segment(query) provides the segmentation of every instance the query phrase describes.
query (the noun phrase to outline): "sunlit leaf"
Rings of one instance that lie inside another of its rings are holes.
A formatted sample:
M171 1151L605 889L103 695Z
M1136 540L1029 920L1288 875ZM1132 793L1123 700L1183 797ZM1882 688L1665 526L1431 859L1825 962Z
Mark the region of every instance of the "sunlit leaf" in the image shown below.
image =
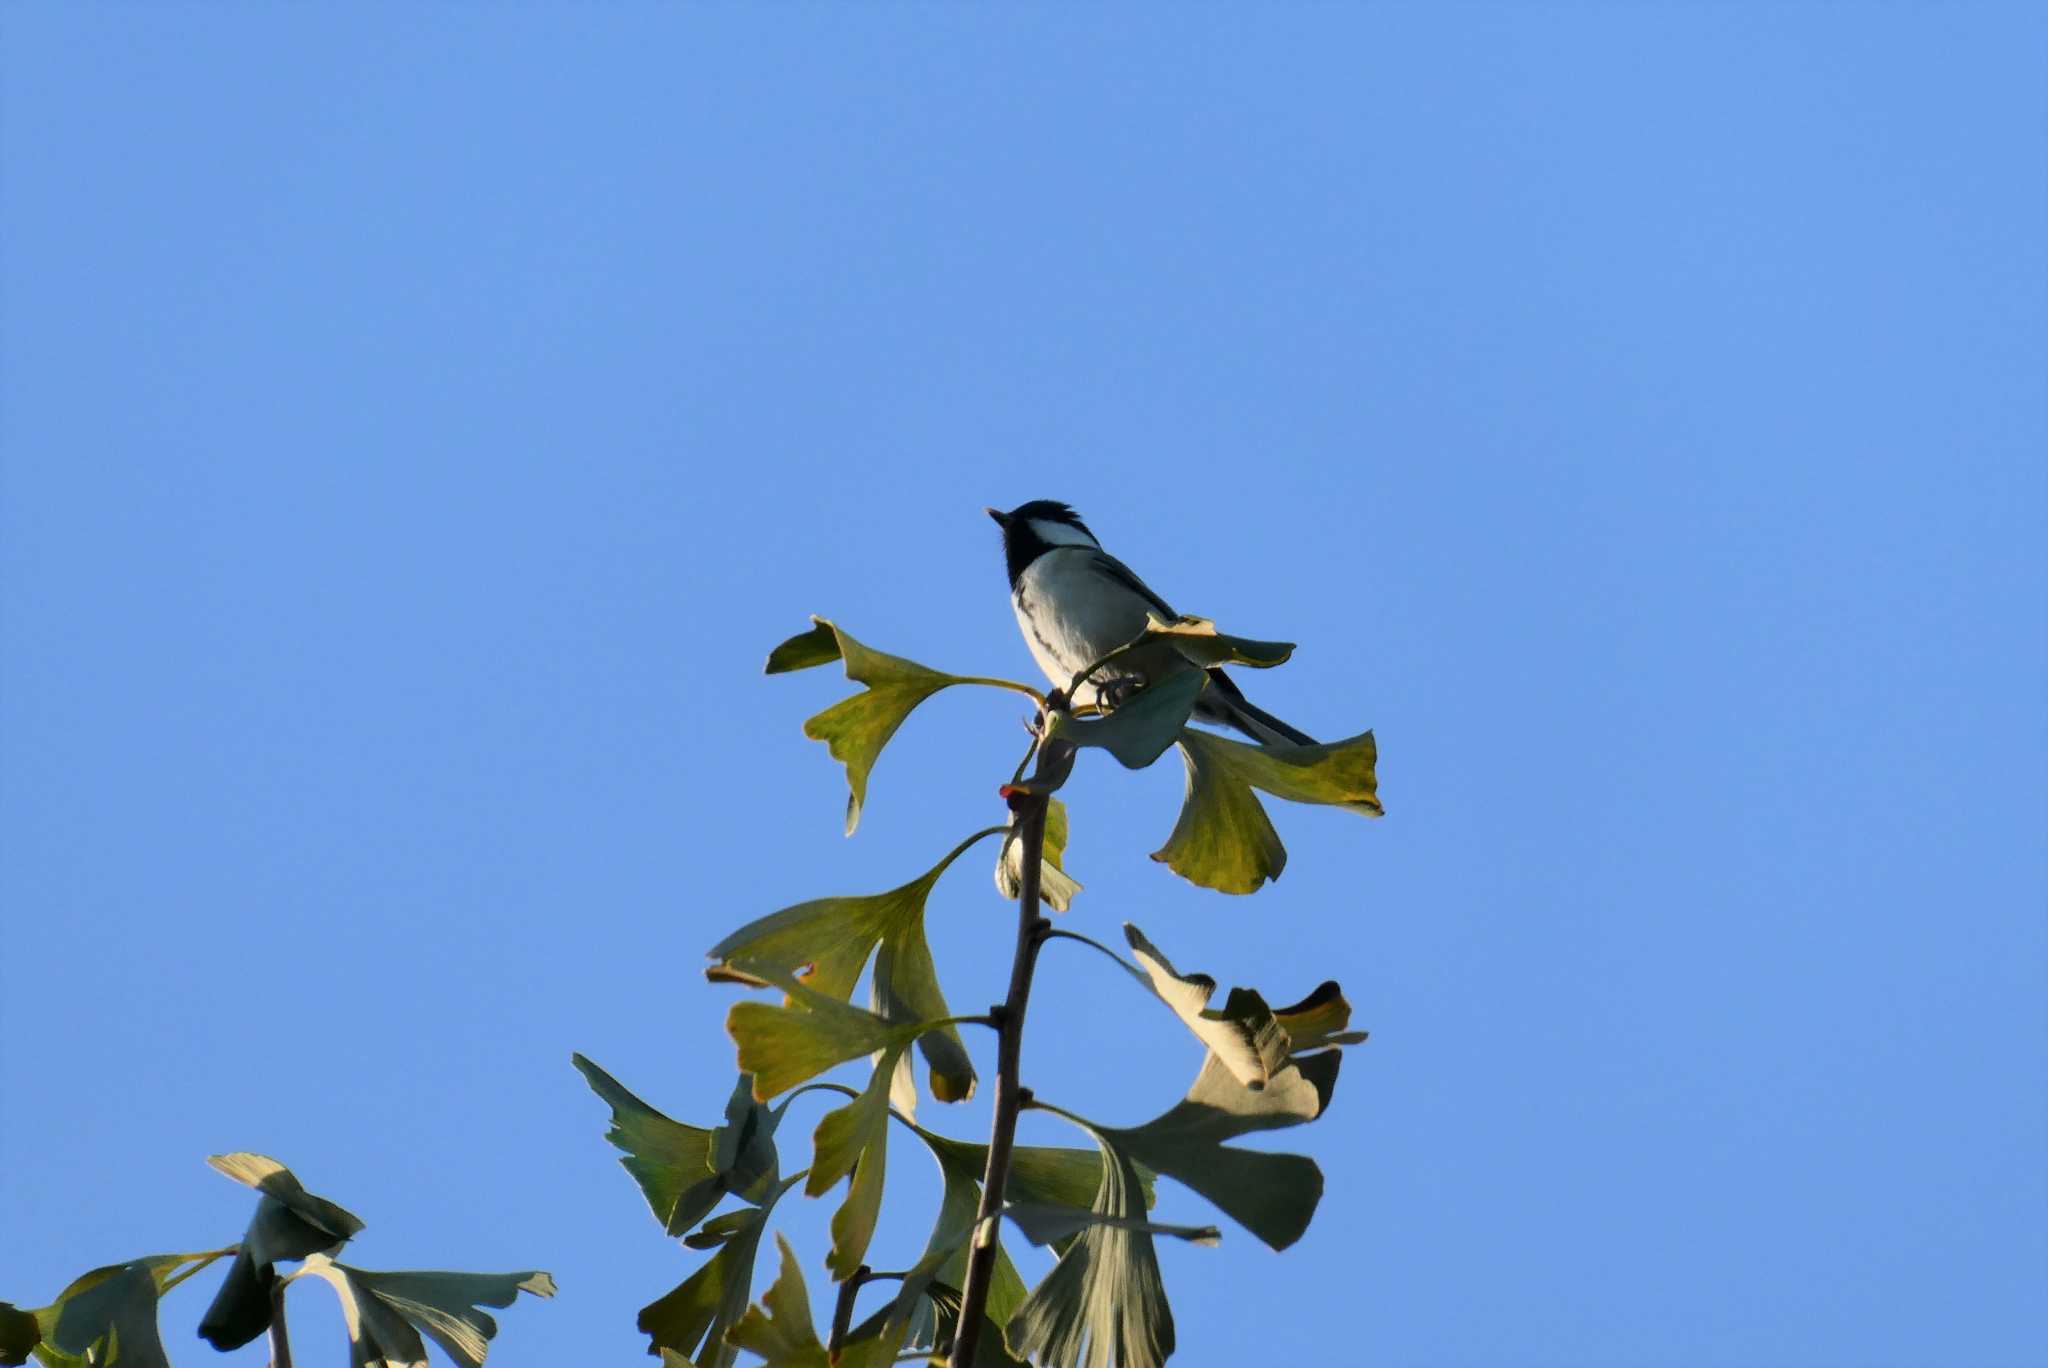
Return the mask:
M780 1273L758 1305L748 1309L726 1333L726 1343L762 1356L766 1368L828 1368L829 1360L824 1345L818 1340L812 1319L808 1292L796 1257L786 1238L778 1234L777 1241L780 1257Z
M748 924L719 942L709 953L717 963L706 971L710 979L759 985L766 980L739 968L741 961L768 966L785 975L800 975L805 986L833 998L848 999L871 954L875 954L874 1001L885 1017L899 1022L943 1020L952 1015L940 989L924 926L926 903L939 878L969 846L1002 828L990 828L967 838L916 880L881 894L818 899L788 907ZM963 1100L973 1094L977 1077L956 1029L947 1025L927 1035L919 1044L930 1070L929 1083L934 1097L946 1102Z
M1075 745L1105 748L1126 768L1146 768L1180 737L1196 700L1208 681L1200 670L1175 670L1144 688L1101 718L1084 719L1061 713L1054 714L1047 738L1061 738Z
M752 961L738 961L734 967L783 989L786 999L779 1005L748 1001L735 1004L728 1014L727 1030L738 1046L740 1068L754 1077L754 1096L767 1100L814 1077L835 1065L910 1043L935 1024L922 1022L899 1023L817 992L772 966Z
M1155 992L1243 1085L1261 1088L1273 1072L1286 1064L1290 1038L1257 991L1233 988L1222 1011L1208 1009L1218 983L1206 974L1182 975L1134 924L1125 923L1126 938Z
M1040 899L1059 913L1069 910L1073 896L1083 887L1065 872L1063 860L1069 833L1067 806L1055 796L1047 799L1047 811L1040 883ZM1005 832L1004 841L995 869L996 886L1003 897L1013 900L1021 896L1023 864L1020 827L1014 822Z
M774 674L796 671L827 664L842 657L838 632L832 625L814 616L812 628L786 640L771 651L763 673Z
M1292 801L1338 806L1370 816L1382 815L1376 787L1376 747L1371 731L1346 740L1309 746L1259 746L1238 742L1189 728L1178 737L1186 767L1186 793L1179 819L1165 846L1152 856L1198 885L1232 893L1248 893L1283 872L1286 852L1254 788Z
M850 792L845 830L850 835L856 828L864 802L869 774L880 753L910 712L936 691L955 684L977 684L1009 689L1040 699L1039 691L1010 681L948 674L867 647L827 620L813 617L814 628L777 646L768 659L768 674L803 669L842 659L847 677L867 686L865 691L844 700L810 718L803 726L806 735L826 743L833 757L845 765Z
M218 1350L231 1350L254 1339L269 1327L272 1316L272 1296L277 1280L273 1264L336 1249L364 1227L361 1220L336 1204L307 1192L296 1177L278 1161L259 1154L240 1152L209 1157L208 1163L224 1175L259 1190L261 1196L238 1251L221 1286L200 1322L198 1333Z
M835 1280L845 1280L861 1265L878 1219L886 1166L889 1111L889 1082L903 1047L897 1046L884 1050L865 1089L850 1103L823 1116L814 1134L814 1157L806 1187L807 1196L820 1196L842 1177L852 1174L848 1195L831 1220L833 1246L827 1262Z
M1269 668L1285 663L1295 648L1293 643L1261 641L1222 634L1217 631L1213 622L1204 618L1185 616L1169 621L1152 616L1143 639L1148 642L1165 641L1191 663L1204 668L1233 664L1257 668Z
M727 1340L727 1333L747 1312L753 1266L765 1224L776 1202L803 1178L787 1178L768 1190L761 1205L733 1213L732 1228L714 1255L687 1280L639 1312L638 1328L650 1336L650 1352L665 1357L669 1352L701 1368L726 1368L737 1360L737 1352Z
M1099 1186L1089 1209L1105 1219L1085 1226L1072 1240L1054 1268L1007 1320L1004 1333L1010 1352L1051 1368L1159 1368L1175 1349L1174 1325L1149 1232L1143 1228L1145 1205L1140 1174L1110 1131L1095 1132L1102 1151Z
M1368 1038L1368 1032L1348 1030L1352 1008L1336 981L1326 981L1299 1002L1273 1010L1275 1018L1289 1037L1291 1051L1298 1054L1327 1047L1361 1043Z
M544 1298L554 1296L555 1284L546 1272L483 1274L436 1271L373 1272L337 1263L325 1255L310 1255L294 1276L317 1276L336 1289L349 1339L351 1368L424 1368L427 1362L422 1332L463 1368L480 1368L497 1328L495 1319L480 1307L509 1307L521 1291Z

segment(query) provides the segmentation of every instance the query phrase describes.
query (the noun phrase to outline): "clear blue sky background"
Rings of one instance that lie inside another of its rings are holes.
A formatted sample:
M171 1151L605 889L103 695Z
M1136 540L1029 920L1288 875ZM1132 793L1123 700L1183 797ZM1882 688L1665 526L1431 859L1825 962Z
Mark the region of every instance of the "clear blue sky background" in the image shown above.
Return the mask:
M696 1265L658 1231L602 1137L606 1114L567 1062L578 1048L680 1118L713 1119L733 1068L702 952L734 925L804 897L888 888L988 820L1023 737L1012 698L941 696L882 759L863 830L841 839L841 775L799 723L846 690L835 674L763 679L764 651L819 611L879 646L945 667L1029 676L982 504L1064 497L1181 609L1302 646L1253 696L1319 735L1377 728L1388 817L1276 811L1294 862L1254 899L1198 891L1145 858L1172 824L1180 774L1088 765L1072 786L1078 929L1138 921L1183 964L1286 998L1338 976L1370 1030L1323 1122L1273 1139L1319 1158L1330 1190L1309 1237L1277 1257L1233 1226L1220 1248L1163 1251L1186 1363L2009 1364L2048 1362L2048 891L2044 631L2048 424L2048 23L2037 9L1959 5L1642 7L82 6L15 3L0 35L4 682L0 979L0 1297L34 1305L90 1265L234 1239L247 1205L202 1157L240 1147L273 1153L370 1222L351 1255L369 1267L551 1268L562 1295L507 1312L494 1363L637 1363L633 1313ZM1072 947L1047 959L1026 1056L1039 1092L1112 1122L1141 1120L1180 1095L1199 1052L1169 1015ZM1012 922L976 856L934 901L936 954L962 1011L1000 996ZM937 1185L899 1138L878 1266L915 1254ZM339 1320L317 1292L297 1298L304 1362L340 1363ZM203 1363L196 1284L163 1317L178 1362ZM792 1227L819 1285L827 1202L794 1203ZM987 1097L938 1121L980 1138ZM1199 1198L1169 1189L1171 1218L1210 1220Z

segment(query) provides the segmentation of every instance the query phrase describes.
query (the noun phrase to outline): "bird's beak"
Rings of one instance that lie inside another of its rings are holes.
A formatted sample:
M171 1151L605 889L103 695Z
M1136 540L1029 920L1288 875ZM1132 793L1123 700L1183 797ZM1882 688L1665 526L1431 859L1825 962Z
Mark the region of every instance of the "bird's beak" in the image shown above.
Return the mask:
M1007 528L1009 520L1006 514L992 507L988 507L983 510L1000 526Z

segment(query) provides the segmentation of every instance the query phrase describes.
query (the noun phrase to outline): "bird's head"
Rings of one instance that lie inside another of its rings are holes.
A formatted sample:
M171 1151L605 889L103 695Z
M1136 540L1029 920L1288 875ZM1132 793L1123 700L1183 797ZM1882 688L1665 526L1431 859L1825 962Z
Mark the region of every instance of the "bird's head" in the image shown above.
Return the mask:
M1053 500L1033 500L1007 512L991 508L985 510L1002 530L1009 577L1013 587L1027 566L1040 555L1057 547L1076 546L1099 549L1100 544L1071 505Z

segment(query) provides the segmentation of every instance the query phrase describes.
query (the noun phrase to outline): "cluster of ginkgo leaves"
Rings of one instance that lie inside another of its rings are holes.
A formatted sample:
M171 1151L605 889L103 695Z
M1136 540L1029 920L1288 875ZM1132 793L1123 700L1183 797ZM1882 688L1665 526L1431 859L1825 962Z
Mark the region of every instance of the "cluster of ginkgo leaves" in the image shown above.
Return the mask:
M1024 851L1016 821L972 833L911 882L879 894L818 898L761 917L711 947L710 980L780 991L780 1002L742 1000L727 1016L740 1074L720 1124L706 1128L671 1120L580 1054L574 1062L612 1112L611 1140L665 1231L711 1258L640 1314L639 1325L664 1363L724 1368L748 1350L775 1368L869 1368L948 1350L954 1339L989 1147L936 1134L920 1121L912 1052L922 1055L930 1098L951 1104L973 1096L978 1079L959 1027L995 1022L948 1008L924 929L927 904L944 873L977 842L1001 836L994 880L1004 897L1024 897ZM1151 1222L1155 1180L1164 1175L1194 1190L1274 1250L1302 1235L1322 1194L1322 1173L1309 1157L1235 1147L1234 1138L1314 1120L1329 1106L1344 1046L1364 1040L1335 981L1282 1008L1244 987L1218 998L1214 978L1181 972L1136 925L1123 926L1130 957L1072 930L1041 932L1091 944L1182 1019L1205 1053L1184 1097L1141 1126L1113 1128L1059 1107L1035 1090L1024 1104L1072 1122L1093 1147L1015 1147L1000 1210L1026 1242L1053 1248L1058 1262L1033 1289L998 1249L975 1364L1155 1368L1174 1350L1174 1328L1153 1245L1157 1236L1214 1244L1219 1230ZM1189 717L1212 665L1277 666L1293 647L1226 636L1202 619L1156 620L1129 650L1169 641L1189 663L1107 710L1075 711L1020 682L945 673L868 648L833 623L814 618L814 627L775 648L766 669L777 674L839 661L861 690L805 722L847 771L847 833L857 826L877 757L911 712L940 689L973 684L1025 693L1040 707L1033 747L1103 748L1125 767L1142 768L1178 745L1188 779L1180 816L1155 858L1202 887L1247 894L1281 873L1287 855L1257 792L1379 815L1372 733L1324 745L1257 747L1189 727ZM892 1126L908 1131L939 1165L944 1194L923 1253L901 1270L877 1273L865 1262L881 1211ZM845 1182L824 1266L839 1289L831 1329L821 1341L798 1259L779 1234L779 1274L751 1308L754 1263L776 1203L796 1187L817 1198ZM1082 889L1063 866L1070 817L1058 798L1046 798L1039 899L1063 913ZM808 1094L833 1102L812 1129L807 1166L786 1174L775 1138L792 1105ZM888 1298L856 1322L859 1292L870 1283L893 1284ZM870 1066L860 1087L821 1076L862 1059ZM851 1001L867 970L868 1006Z
M497 1327L483 1306L509 1307L521 1291L550 1298L556 1287L546 1272L483 1274L436 1271L371 1271L341 1263L333 1257L365 1224L339 1205L308 1192L290 1170L266 1155L235 1153L208 1158L215 1170L258 1191L257 1205L240 1243L201 1252L153 1255L92 1270L76 1279L49 1305L28 1311L0 1301L0 1364L13 1368L33 1358L50 1368L169 1368L158 1325L159 1301L172 1289L221 1258L231 1259L227 1274L200 1322L199 1335L221 1351L232 1350L270 1332L275 1363L289 1354L280 1326L284 1288L301 1277L317 1277L330 1285L341 1302L352 1368L426 1368L425 1339L431 1339L461 1368L480 1368ZM280 1275L276 1265L293 1260L298 1268Z

